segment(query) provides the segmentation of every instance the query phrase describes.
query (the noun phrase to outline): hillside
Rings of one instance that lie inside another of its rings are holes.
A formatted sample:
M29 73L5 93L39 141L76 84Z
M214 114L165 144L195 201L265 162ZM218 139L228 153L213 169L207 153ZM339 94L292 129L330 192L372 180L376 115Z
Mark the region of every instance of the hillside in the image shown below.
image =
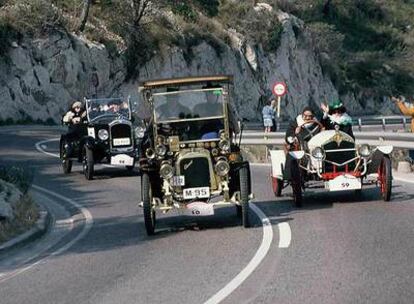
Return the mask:
M4 72L0 77L0 93L12 105L0 114L2 120L12 117L22 120L57 120L54 116L63 111L66 103L73 98L95 95L131 94L140 79L212 73L233 73L236 78L237 102L246 118L255 120L273 81L282 80L288 82L290 95L287 99L285 115L293 116L302 105L309 104L317 109L319 101L343 98L354 112L370 114L395 110L386 97L392 94L414 96L414 35L412 24L414 13L414 1L410 0L330 0L301 0L244 1L228 0L163 0L159 1L137 0L118 1L114 0L90 1L90 9L85 27L80 30L84 1L78 0L0 0L0 64ZM99 76L99 85L91 88L90 81L92 73ZM36 113L41 109L48 113Z

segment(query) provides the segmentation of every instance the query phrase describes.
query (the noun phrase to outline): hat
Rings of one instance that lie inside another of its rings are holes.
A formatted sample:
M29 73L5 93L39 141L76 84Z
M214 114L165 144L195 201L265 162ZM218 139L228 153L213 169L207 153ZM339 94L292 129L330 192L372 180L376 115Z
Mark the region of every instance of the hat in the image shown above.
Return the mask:
M79 101L75 101L72 105L72 109L73 109L77 107L81 108L82 107L82 103Z
M329 110L330 112L334 110L341 110L342 112L346 112L346 109L343 104L340 100L337 100L333 101L333 102L329 104Z

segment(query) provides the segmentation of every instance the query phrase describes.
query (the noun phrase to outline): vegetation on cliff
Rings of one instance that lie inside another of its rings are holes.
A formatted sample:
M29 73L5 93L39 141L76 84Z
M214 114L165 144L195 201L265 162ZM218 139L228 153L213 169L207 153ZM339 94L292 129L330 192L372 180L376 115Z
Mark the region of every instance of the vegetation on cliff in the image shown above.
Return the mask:
M159 52L164 52L171 46L180 46L189 62L192 58L192 48L202 42L208 42L220 56L225 46L230 44L229 34L237 33L255 46L260 46L267 52L276 52L280 42L282 27L277 17L278 9L292 14L305 21L305 26L313 41L325 73L329 75L340 93L352 92L367 97L395 94L414 95L414 31L412 23L414 19L414 0L266 0L260 1L246 0L242 1L228 0L71 0L0 0L0 55L6 57L7 45L25 35L43 35L52 30L64 30L72 32L83 33L87 38L105 44L114 57L122 53L125 59L129 77L135 77L139 67ZM274 10L262 12L257 9L257 2L268 3ZM88 7L87 22L83 28L82 23L85 18L85 7Z

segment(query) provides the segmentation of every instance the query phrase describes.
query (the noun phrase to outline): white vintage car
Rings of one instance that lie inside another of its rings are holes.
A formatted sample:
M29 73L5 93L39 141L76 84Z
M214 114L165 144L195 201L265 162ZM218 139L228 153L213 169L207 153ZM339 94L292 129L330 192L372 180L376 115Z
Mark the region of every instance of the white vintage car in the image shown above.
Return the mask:
M291 143L286 145L284 150L271 150L270 154L272 167L271 174L273 190L276 196L281 196L282 189L291 184L295 206L300 207L302 203L303 190L311 186L313 188L318 187L333 191L361 190L363 185L374 182L379 188L384 201L389 201L391 196L392 178L392 172L390 156L393 146L382 146L372 147L366 144L356 145L354 139L344 132L337 130L326 130L319 133L314 136L300 148L294 148L293 140L290 139Z

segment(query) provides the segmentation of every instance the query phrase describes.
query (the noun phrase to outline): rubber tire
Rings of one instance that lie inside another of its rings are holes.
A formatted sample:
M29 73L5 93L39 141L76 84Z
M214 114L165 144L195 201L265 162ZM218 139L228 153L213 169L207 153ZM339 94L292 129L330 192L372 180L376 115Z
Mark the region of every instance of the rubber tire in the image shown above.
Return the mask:
M89 148L85 146L84 148L83 165L83 172L87 180L91 180L93 179L94 171L94 162L93 151Z
M248 167L243 166L239 169L240 189L240 202L242 214L241 213L242 223L243 227L246 228L250 227L249 216L249 186L250 182L249 177Z
M299 164L297 160L292 160L291 167L290 166L291 174L291 184L293 195L294 203L295 207L299 208L302 207L302 182Z
M148 236L154 235L155 231L156 221L156 215L155 211L152 206L152 190L149 176L147 173L143 173L141 177L141 188L143 207L144 215L144 219L146 231Z
M390 201L392 192L392 170L391 161L388 155L384 155L384 156L381 162L381 166L380 173L381 171L384 175L384 186L381 186L380 190L381 192L382 197L384 201Z
M64 174L68 174L71 173L72 167L72 160L68 160L64 155L66 151L65 152L64 147L66 143L66 141L65 140L61 140L60 153L60 158L62 161L62 167Z
M272 176L271 178L272 180L272 186L274 194L277 197L281 197L283 186L283 180L278 179Z

